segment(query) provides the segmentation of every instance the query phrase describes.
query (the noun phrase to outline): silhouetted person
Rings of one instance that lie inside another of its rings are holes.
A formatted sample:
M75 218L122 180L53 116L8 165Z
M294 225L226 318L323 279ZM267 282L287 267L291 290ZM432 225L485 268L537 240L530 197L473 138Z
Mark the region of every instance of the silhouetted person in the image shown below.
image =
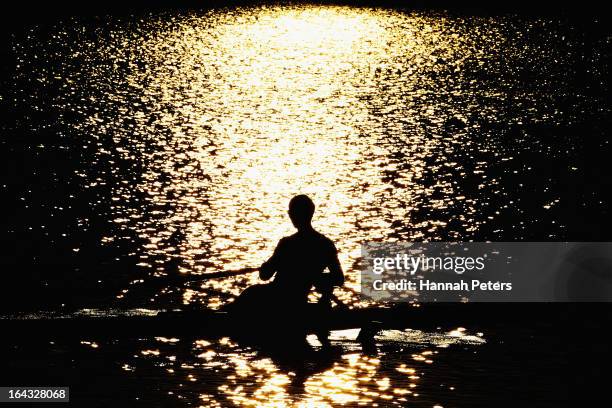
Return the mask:
M289 216L297 232L280 240L272 256L260 266L259 272L261 280L268 280L274 276L274 280L270 284L255 285L245 290L235 302L235 306L248 311L252 308L271 308L282 313L297 315L307 303L309 291L314 287L323 295L319 304L329 304L334 286L341 286L344 282L344 276L337 255L337 250L332 241L314 229L311 223L315 208L314 204L310 198L305 195L297 195L290 200L289 207ZM329 269L329 273L324 272Z

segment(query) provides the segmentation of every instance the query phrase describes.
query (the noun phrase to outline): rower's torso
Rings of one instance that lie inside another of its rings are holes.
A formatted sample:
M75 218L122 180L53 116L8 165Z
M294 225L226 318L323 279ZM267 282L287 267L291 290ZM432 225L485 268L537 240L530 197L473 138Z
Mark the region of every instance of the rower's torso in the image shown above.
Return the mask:
M336 249L332 241L323 235L315 231L300 232L284 238L279 243L279 254L277 272L274 281L274 285L288 295L292 294L305 296L325 269L333 260L337 256Z

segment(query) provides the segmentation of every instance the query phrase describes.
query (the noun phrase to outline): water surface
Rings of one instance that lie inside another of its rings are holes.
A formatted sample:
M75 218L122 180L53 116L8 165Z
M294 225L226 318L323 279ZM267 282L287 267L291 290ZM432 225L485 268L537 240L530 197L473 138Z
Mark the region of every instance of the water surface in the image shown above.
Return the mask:
M290 196L308 193L318 206L314 226L335 241L351 288L359 287L355 270L361 242L409 240L595 240L604 238L610 207L601 175L609 173L609 33L596 21L580 24L558 18L460 17L440 13L325 6L261 7L182 13L172 12L127 18L76 19L15 33L2 94L3 193L15 199L15 210L2 233L5 267L26 272L12 276L11 296L4 296L6 308L149 307L219 307L257 279L252 275L203 283L196 279L178 284L166 276L198 274L256 266L269 256L279 238L293 232L285 211ZM339 341L337 355L314 357L309 371L228 340L142 339L133 343L79 338L77 348L51 344L42 351L15 353L11 363L17 366L32 357L45 358L73 385L74 367L106 376L102 383L120 388L125 402L166 400L176 404L271 406L354 403L437 406L478 405L497 394L476 387L496 368L503 367L491 383L506 375L515 382L522 377L516 360L496 357L504 342L536 336L532 325L526 333L466 330L468 335L486 342L456 342L441 348L439 338L454 338L447 330L398 339L380 338L378 354L369 355L355 343ZM539 348L529 356L553 374L564 353L554 346L549 356ZM76 389L86 401L113 397L105 392ZM338 290L338 295L351 306L364 306L351 290ZM561 397L553 392L539 400L551 406ZM551 345L540 327L537 346ZM551 389L558 379L554 376L541 389Z

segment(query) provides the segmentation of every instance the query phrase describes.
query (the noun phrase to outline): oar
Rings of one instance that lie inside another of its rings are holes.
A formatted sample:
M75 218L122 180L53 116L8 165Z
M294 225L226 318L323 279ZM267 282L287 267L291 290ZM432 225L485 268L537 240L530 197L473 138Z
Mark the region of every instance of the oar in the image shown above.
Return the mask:
M186 283L195 280L195 279L206 280L231 277L243 275L257 271L259 268L251 268L250 267L241 269L199 274L191 274L173 273L175 274L161 276L157 279L150 282L152 283L157 282L157 284L167 285L171 283L173 284L178 283Z
M243 275L257 271L259 268L241 268L243 269L216 272L200 274L196 275L192 274L185 274L175 273L151 278L153 279L147 279L132 286L130 286L130 291L135 290L158 290L166 286L186 283L194 281L196 279L204 280L219 279Z
M258 271L258 268L247 267L249 268L244 268L236 270L224 271L209 273L202 274L198 275L186 275L186 278L198 278L206 280L217 278L224 278L243 275L254 272Z

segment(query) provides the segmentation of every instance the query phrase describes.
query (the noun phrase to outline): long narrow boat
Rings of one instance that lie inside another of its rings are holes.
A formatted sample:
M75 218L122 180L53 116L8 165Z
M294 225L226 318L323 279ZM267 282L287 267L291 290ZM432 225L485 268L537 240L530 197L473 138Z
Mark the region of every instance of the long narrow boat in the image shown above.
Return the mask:
M370 336L378 330L408 328L427 330L436 329L452 329L462 325L480 326L501 319L500 309L489 305L467 304L435 304L418 307L403 304L390 307L370 307L357 309L337 308L324 310L313 305L306 314L300 316L282 315L244 315L211 310L191 311L172 311L139 309L119 311L84 310L68 314L43 313L0 316L0 330L4 339L19 338L55 338L81 336L89 337L98 336L107 337L184 336L191 337L204 336L211 337L253 335L277 336L283 334L289 327L298 328L306 334L332 330L361 329L364 336ZM509 316L502 316L507 321Z

